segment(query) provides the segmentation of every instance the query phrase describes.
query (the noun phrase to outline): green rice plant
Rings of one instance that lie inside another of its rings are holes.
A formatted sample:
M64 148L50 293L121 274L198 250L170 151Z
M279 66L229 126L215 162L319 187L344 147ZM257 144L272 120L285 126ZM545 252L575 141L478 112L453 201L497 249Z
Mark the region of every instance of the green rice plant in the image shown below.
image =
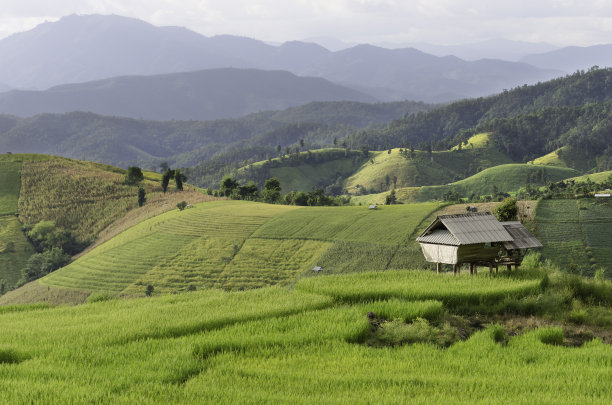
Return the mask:
M206 333L194 338L194 354L199 358L206 358L220 352L251 350L258 347L292 347L317 342L323 343L332 340L342 340L350 342L360 342L371 328L366 316L356 308L340 307L314 311L310 311L285 317L277 317L241 323Z
M612 393L610 385L601 383L609 376L610 346L596 341L577 349L542 344L535 332L512 338L507 345L499 345L492 338L490 332L485 330L445 350L430 344L403 345L390 348L375 348L338 341L282 349L273 347L241 352L225 352L207 360L206 371L197 375L186 385L181 398L184 402L196 401L247 402L255 400L300 403L403 403L408 400L417 404L440 403L607 403Z
M364 314L371 312L378 318L389 320L400 319L404 322L409 322L417 318L423 318L429 320L436 320L443 314L443 306L442 302L433 300L419 301L409 301L393 298L388 300L380 300L363 303L358 306Z
M448 305L455 306L497 302L507 296L521 296L538 291L540 279L519 280L499 277L461 275L457 276L447 275L441 275L426 271L386 271L358 273L340 276L334 275L306 278L299 280L294 287L300 291L329 295L338 301L347 302L355 302L380 299L397 298L411 300L438 299Z

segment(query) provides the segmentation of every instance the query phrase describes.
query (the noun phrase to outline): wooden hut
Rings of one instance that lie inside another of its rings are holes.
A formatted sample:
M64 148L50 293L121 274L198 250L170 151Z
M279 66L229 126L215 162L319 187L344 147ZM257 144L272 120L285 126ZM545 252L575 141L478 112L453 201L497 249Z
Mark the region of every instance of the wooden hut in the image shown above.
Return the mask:
M417 239L420 245L426 260L435 263L439 272L441 264L452 264L454 272L458 272L461 264L469 264L471 274L480 265L488 265L490 272L495 265L496 270L501 258L505 257L505 264L516 264L515 257L528 247L535 247L535 242L541 247L539 243L520 223L510 222L505 226L500 222L489 212L474 213L438 216L424 231Z

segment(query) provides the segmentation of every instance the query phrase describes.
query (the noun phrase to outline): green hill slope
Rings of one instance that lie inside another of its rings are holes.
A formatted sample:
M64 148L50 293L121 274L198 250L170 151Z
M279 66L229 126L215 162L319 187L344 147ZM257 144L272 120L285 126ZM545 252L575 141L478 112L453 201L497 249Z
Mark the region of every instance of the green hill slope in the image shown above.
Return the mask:
M138 207L137 196L138 186L125 184L125 170L101 164L74 160L48 155L20 154L0 154L0 295L13 287L20 277L27 260L35 252L23 233L23 225L33 226L41 221L53 221L58 226L71 232L82 246L92 243L105 228L123 218L129 212ZM162 196L158 174L145 172L145 179L141 185L145 188L149 203L140 210L158 213L157 208L174 200L174 190ZM193 203L210 199L201 193L190 191L187 185L180 197ZM161 212L175 206L175 201L171 207L161 208ZM6 286L3 291L2 280Z
M365 162L360 169L347 179L344 187L352 194L365 190L369 193L387 191L394 187L398 188L444 184L465 178L483 169L502 164L512 163L512 160L493 147L480 148L476 147L455 151L435 151L430 154L415 149L412 153L406 149L392 149L388 151L382 151L372 152L372 161Z
M555 182L575 176L580 173L576 170L572 169L538 165L516 164L506 164L489 168L465 179L456 182L451 185L437 186L430 186L420 187L416 201L425 201L438 199L442 199L443 195L449 191L457 191L461 197L469 197L473 194L477 196L491 194L496 190L511 193L517 191L528 183L534 186L543 186L549 181Z
M34 251L32 247L25 237L21 224L17 218L18 203L21 185L21 174L22 166L21 162L9 160L4 157L6 155L0 155L0 296L18 281L20 275L20 271L25 265L27 259Z
M230 290L290 284L298 278L313 273L309 270L315 265L323 266L326 273L337 273L373 270L416 268L426 266L413 235L424 219L439 207L439 203L430 203L388 207L373 211L359 207L298 207L234 201L216 201L197 205L183 211L174 210L139 223L99 246L67 266L5 297L4 303L19 302L41 286L51 290L55 288L126 295L143 295L147 286L153 286L155 294L207 288L221 288Z

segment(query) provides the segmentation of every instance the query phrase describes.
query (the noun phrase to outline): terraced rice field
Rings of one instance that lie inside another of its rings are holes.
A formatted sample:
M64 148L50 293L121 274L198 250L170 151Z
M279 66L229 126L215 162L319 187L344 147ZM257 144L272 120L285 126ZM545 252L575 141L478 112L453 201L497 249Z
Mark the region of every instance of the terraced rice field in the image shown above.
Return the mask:
M291 207L235 202L213 202L195 206L183 211L175 210L150 219L139 224L122 233L64 268L49 275L40 282L52 286L118 293L135 283L144 275L158 266L162 268L175 263L178 257L182 258L181 252L186 253L187 259L193 261L195 257L189 249L190 245L200 239L214 239L220 237L225 241L242 243L258 226L285 209L290 211ZM205 256L209 256L211 252L204 250L200 250ZM216 246L223 245L223 241L217 241ZM216 270L213 262L212 273Z
M363 207L300 207L254 203L241 201L217 201L197 205L182 211L175 210L149 219L136 225L86 254L67 266L40 280L41 285L128 296L143 296L148 286L154 287L154 295L197 289L219 288L227 290L238 290L277 285L290 285L300 278L313 275L312 267L324 266L326 273L349 273L358 271L417 268L425 267L425 263L414 239L414 233L427 217L441 205L433 203L386 207L373 211Z
M592 274L596 268L604 268L609 276L612 276L612 205L608 202L597 201L593 199L581 199L577 200L542 200L538 205L536 211L536 219L537 235L544 245L543 256L564 267L583 271L587 274Z

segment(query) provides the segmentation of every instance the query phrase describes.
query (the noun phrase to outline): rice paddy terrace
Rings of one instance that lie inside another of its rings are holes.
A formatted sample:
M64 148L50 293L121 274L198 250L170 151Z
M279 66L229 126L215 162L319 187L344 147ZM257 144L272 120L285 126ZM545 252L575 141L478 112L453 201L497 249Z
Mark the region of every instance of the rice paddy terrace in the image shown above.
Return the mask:
M599 338L584 337L578 347L569 347L562 327L552 324L507 332L508 325L492 324L479 326L459 316L463 304L469 304L472 311L506 310L533 307L538 311L544 300L557 310L568 312L566 303L557 304L557 294L567 294L566 286L552 277L549 282L542 272L525 272L520 277L477 275L446 276L423 272L390 271L314 277L300 280L293 289L270 287L241 292L207 290L157 297L99 301L72 307L47 307L43 305L0 307L0 391L6 403L265 403L432 403L609 403L612 393L609 381L612 362L612 347ZM608 281L597 288L612 294ZM585 286L596 286L590 281L577 281ZM610 311L607 305L598 311Z
M386 207L371 211L364 207L297 207L237 201L216 201L196 205L183 211L174 210L139 223L92 250L64 268L54 272L30 286L10 293L6 300L19 295L23 299L33 287L58 288L118 295L143 295L148 285L153 286L155 294L206 288L218 288L233 290L290 284L302 276L311 274L314 265L322 266L327 274L374 270L417 268L426 266L413 235L426 218L439 207L440 203L431 203Z
M593 275L596 270L600 268L605 270L607 277L612 278L612 204L608 201L599 201L595 199L570 199L566 200L541 200L538 204L536 210L536 226L537 234L544 245L543 256L571 271L581 271L586 274Z

